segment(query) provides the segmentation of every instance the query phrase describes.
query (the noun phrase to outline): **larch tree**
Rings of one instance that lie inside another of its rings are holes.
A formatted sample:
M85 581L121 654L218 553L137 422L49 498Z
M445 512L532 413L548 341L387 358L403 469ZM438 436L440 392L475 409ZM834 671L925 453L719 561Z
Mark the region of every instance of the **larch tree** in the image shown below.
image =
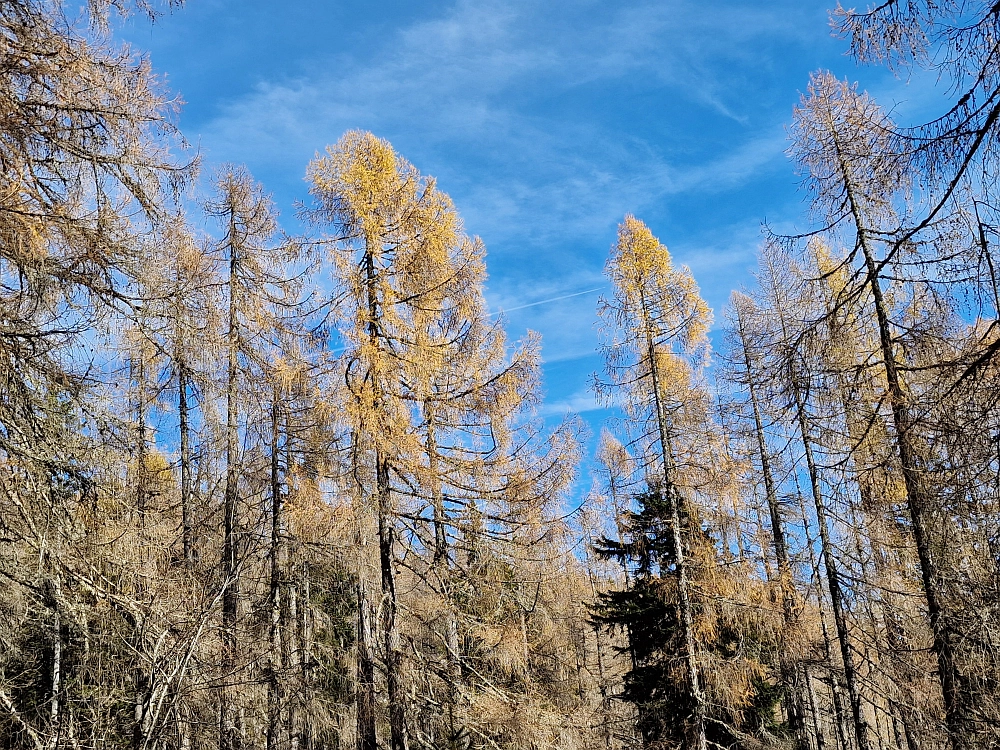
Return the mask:
M249 665L241 663L239 628L241 597L241 575L249 548L245 500L241 496L241 485L247 472L241 446L248 434L247 396L253 392L254 383L266 382L268 351L280 324L274 303L286 300L293 287L285 276L283 262L291 253L288 244L278 243L275 209L263 190L244 169L228 166L217 173L215 195L206 204L206 212L218 220L224 231L217 248L227 269L223 274L226 310L222 348L225 356L223 379L226 405L223 435L226 471L222 515L221 585L222 589L222 635L219 750L235 750L243 745L245 730L241 724L236 686L248 680ZM266 389L265 404L270 404L270 389Z
M476 623L472 612L459 612L459 602L465 598L456 587L455 574L465 578L460 588L469 589L468 571L456 565L458 552L466 545L463 535L473 517L490 519L477 540L481 543L488 537L501 545L526 535L518 528L544 522L573 476L576 463L576 428L571 421L546 435L530 416L539 399L539 362L537 337L529 336L509 357L501 320L490 320L482 293L484 274L481 244L459 235L450 240L450 256L442 281L424 282L428 289L413 316L416 346L403 349L407 367L405 395L414 405L411 429L419 442L418 466L400 465L401 495L408 496L413 512L409 528L418 549L427 550L426 568L418 573L442 603L448 724L445 732L453 745L469 732L458 713L463 711L461 641ZM425 508L429 523L422 523Z
M707 749L705 725L706 710L698 664L697 644L694 631L689 564L685 558L686 537L693 530L682 528L681 519L685 501L677 468L684 451L682 426L686 391L708 354L707 332L712 316L687 268L675 266L667 250L640 220L628 215L619 228L618 241L607 264L607 273L615 289L613 298L602 301L598 312L609 330L605 350L608 381L597 381L598 393L610 402L613 398L642 430L639 449L649 463L644 467L666 508L673 567L677 577L678 614L691 715L685 735L685 746L694 750Z
M0 8L0 46L5 62L0 73L0 107L5 113L0 124L0 350L0 433L3 557L0 574L10 585L3 595L21 614L4 621L7 660L0 692L6 736L32 747L52 746L81 719L74 695L88 688L90 664L73 664L68 635L81 632L77 608L89 567L81 557L81 539L98 524L94 517L85 525L81 511L94 508L95 435L84 436L84 405L92 394L86 358L68 356L91 328L104 323L122 301L140 258L138 237L159 220L173 188L190 178L190 171L170 158L167 144L179 142L170 123L171 105L156 84L147 64L126 50L115 48L102 28L101 4L96 3L89 22L70 23L60 2L6 1ZM32 622L46 623L49 629L32 633Z
M392 742L401 748L407 742L411 721L404 713L400 624L396 622L397 534L412 561L406 564L433 596L428 623L443 646L444 711L443 727L420 720L418 732L454 747L466 743L476 723L463 688L462 641L472 613L459 611L460 596L454 576L461 567L456 551L468 546L467 531L484 518L488 522L477 531L478 540L514 538L544 518L574 474L577 437L572 421L547 436L530 417L538 398L538 337L530 336L509 355L501 322L489 318L482 290L485 275L483 243L466 235L449 197L372 134L352 132L311 164L309 172L316 206L309 216L334 228L337 276L343 291L344 375L350 395L348 413L355 492L363 491L360 470L374 477L383 602L381 628L387 656L386 672ZM373 702L364 620L369 596L362 572L359 641L359 742L371 742L373 728L367 702ZM430 644L420 654L439 650ZM462 589L470 586L466 569Z
M393 493L393 474L412 461L417 445L410 426L410 403L404 394L406 371L403 349L417 345L412 313L426 295L436 295L439 284L450 281L454 270L449 263L449 246L434 234L455 220L449 201L386 143L370 134L352 130L309 165L308 176L316 205L310 214L313 221L332 227L336 241L331 245L337 279L343 291L341 304L344 376L351 398L346 400L346 418L351 435L351 464L358 524L359 559L357 729L358 750L372 750L376 747L374 610L376 602L381 601L379 628L384 639L386 679L392 750L406 750L408 741L399 628L397 620L396 556L399 504ZM373 537L378 541L378 597L373 589L372 574L362 552Z
M772 315L775 359L780 375L781 390L786 395L792 424L801 446L819 535L820 553L823 562L847 691L850 702L853 721L853 735L860 750L870 749L869 728L848 617L848 603L842 566L837 554L835 530L829 505L830 501L823 484L822 467L817 452L820 446L810 409L813 404L812 394L817 388L808 353L808 338L801 338L801 328L787 311L798 308L803 318L809 314L802 311L803 299L808 294L803 289L800 276L790 276L782 266L783 258L765 253L761 257L759 279L766 309Z
M967 668L963 663L988 635L989 630L978 625L974 635L962 621L962 588L951 583L964 575L945 558L941 541L959 530L944 505L935 467L939 461L930 438L937 429L919 416L938 399L949 370L941 369L938 362L922 363L921 373L939 375L922 383L909 372L915 356L930 339L909 332L939 328L951 314L949 297L958 287L940 284L941 260L956 256L953 248L964 240L952 238L955 214L939 216L933 226L901 212L900 191L911 182L910 165L894 151L891 136L894 126L871 99L827 74L816 75L796 114L792 153L807 175L816 208L830 227L837 225L853 245L844 262L852 269L851 282L838 294L837 307L870 300L878 346L879 363L884 374L894 450L899 464L938 664L949 735L955 747L967 747L979 733L979 717L988 713L984 698L963 675ZM932 299L931 313L917 325L907 319L907 308L897 309L886 293L889 263L906 282L895 285L914 301Z
M757 320L761 313L751 298L741 292L735 292L730 296L731 321L729 327L733 352L733 378L739 387L744 388L749 400L753 436L770 524L770 535L777 568L778 593L781 601L785 633L786 650L782 657L781 670L785 693L785 708L789 723L801 746L807 742L801 706L800 688L797 677L798 671L792 646L798 636L798 596L793 572L783 508L779 495L779 483L775 476L774 461L768 439L762 384L767 380L762 374L761 348L763 343L757 330Z
M878 342L870 323L870 311L864 306L837 305L840 294L851 273L819 238L809 242L818 311L825 314L820 339L818 368L827 374L827 397L834 413L841 410L842 429L830 430L834 451L843 455L840 471L853 492L848 504L855 521L855 549L863 571L855 580L856 595L867 602L871 620L857 623L878 656L869 668L877 673L868 678L878 698L886 702L895 723L901 723L907 743L915 744L918 727L927 726L929 736L937 736L928 717L940 711L933 684L933 666L922 653L914 653L909 644L930 638L920 607L921 576L906 521L904 487L892 446L890 419L881 407L885 400L886 386L883 369L871 364L878 361ZM873 578L865 569L873 569Z
M174 391L176 402L182 549L184 560L192 566L197 558L196 535L200 505L196 480L197 430L199 424L197 404L204 395L206 382L213 374L210 357L220 334L218 295L220 270L218 259L206 242L198 240L186 225L183 216L179 216L166 226L161 251L150 254L162 259L161 289L150 305L159 321L153 333L166 360L164 376Z

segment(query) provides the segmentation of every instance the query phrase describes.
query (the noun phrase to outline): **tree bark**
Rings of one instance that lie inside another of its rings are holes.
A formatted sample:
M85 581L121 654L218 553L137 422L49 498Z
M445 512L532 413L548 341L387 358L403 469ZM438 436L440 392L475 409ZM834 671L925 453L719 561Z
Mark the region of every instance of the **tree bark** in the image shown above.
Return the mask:
M222 584L224 588L222 600L222 686L220 696L220 750L241 750L237 716L233 700L233 682L235 678L237 649L238 645L235 630L237 621L239 596L237 520L238 488L238 405L237 382L239 337L238 330L238 294L236 280L239 270L239 252L235 244L236 230L234 213L230 213L229 313L227 343L228 354L226 395L227 399L226 441L226 482L223 512Z
M368 590L368 585L362 572L358 582L357 645L357 685L356 702L357 750L377 750L377 741L375 715L375 686L374 639L372 629L371 596Z
M641 299L648 357L660 447L663 486L662 491L667 500L671 516L669 524L678 582L679 615L682 625L688 686L693 703L693 719L690 735L685 744L694 750L707 750L707 741L705 729L705 703L701 688L697 665L697 648L694 635L687 566L685 562L680 510L683 499L672 478L673 455L667 420L661 395L661 385L651 322L646 299L644 293Z
M754 421L756 440L765 486L765 497L769 512L773 545L778 569L779 589L782 601L784 630L789 634L795 626L794 595L792 588L792 576L783 521L781 516L758 398L756 380L742 311L736 310L738 332L743 355L748 389ZM784 702L788 722L800 748L807 746L804 718L800 709L801 702L797 694L796 669L784 651L781 656L781 675L785 690Z
M189 376L186 363L182 358L178 363L178 405L179 427L181 483L182 539L184 560L188 565L192 565L194 561L192 511L190 425L188 398Z
M809 672L808 666L804 666L804 675L814 735L816 739L816 750L826 750L826 743L824 731L824 724L819 715L819 708L812 677Z
M382 601L380 609L382 634L384 638L386 683L390 717L390 750L407 750L406 715L405 697L401 688L401 662L400 639L396 621L397 603L394 576L394 543L395 531L391 498L390 471L389 463L381 448L376 445L375 456L379 552ZM365 271L368 312L368 336L373 347L377 349L380 343L379 318L379 302L377 298L374 256L377 239L366 235L363 262ZM381 384L375 384L378 390L375 408L381 407ZM365 738L372 733L366 726L364 733Z
M57 573L52 579L53 595L53 647L51 693L51 700L49 708L50 732L50 738L49 747L53 750L58 746L61 732L61 704L62 682L62 644L60 602L61 598L61 579Z
M386 682L389 710L391 750L407 750L406 705L401 683L402 658L397 620L397 600L393 568L394 558L395 528L392 522L388 464L384 459L379 461L377 479L379 491L379 509L378 528L380 555L382 591L382 626L386 656Z
M793 393L796 416L803 444L821 542L821 550L827 574L827 581L844 669L844 673L851 705L855 734L859 750L871 750L867 720L864 712L858 679L850 644L850 638L846 615L846 610L839 571L830 534L825 503L820 485L819 475L814 456L811 435L805 411L802 390L794 370L794 363L789 362L789 384Z
M282 688L284 669L281 629L283 629L281 588L284 565L283 525L280 462L280 389L275 385L271 404L271 467L270 485L271 505L271 536L269 553L270 575L269 597L270 609L270 648L268 670L268 721L266 739L267 750L275 750L280 746L284 698Z

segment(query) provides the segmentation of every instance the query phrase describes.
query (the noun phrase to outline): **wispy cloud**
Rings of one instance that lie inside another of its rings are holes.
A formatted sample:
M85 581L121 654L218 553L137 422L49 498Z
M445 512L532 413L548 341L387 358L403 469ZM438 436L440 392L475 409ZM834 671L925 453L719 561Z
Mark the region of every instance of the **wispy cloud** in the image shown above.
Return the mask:
M560 417L569 414L585 414L598 411L606 411L612 408L598 402L593 392L588 391L582 391L564 399L545 403L538 412L541 417Z
M391 30L362 49L302 52L297 74L264 79L249 93L224 101L200 132L209 160L243 160L269 180L298 185L308 158L351 128L366 128L384 137L453 196L470 231L483 237L489 250L491 308L505 311L513 333L530 327L543 333L548 361L566 360L594 351L594 294L581 292L603 284L602 267L619 221L626 212L655 217L662 236L680 258L708 275L701 283L718 300L732 280L731 266L745 267L757 241L759 216L731 215L697 224L694 214L710 215L731 196L766 173L787 169L783 126L795 90L784 92L780 108L774 107L771 83L789 46L813 44L826 31L819 6L792 0L751 7L739 0L661 0L612 4L597 0L459 0L433 15Z
M679 0L621 7L587 0L565 3L460 1L442 16L398 30L366 55L314 55L308 76L262 81L250 95L230 100L205 128L204 137L212 158L288 163L294 154L303 160L350 127L367 127L400 143L410 158L449 171L439 149L491 151L487 166L508 165L507 176L530 170L534 179L498 189L486 190L479 197L492 198L501 215L535 189L566 188L567 201L587 192L599 195L630 187L631 178L622 179L624 165L635 167L637 189L654 183L681 188L697 177L699 167L680 166L650 147L648 139L626 135L612 113L574 113L574 101L586 106L586 87L663 88L665 98L688 99L745 124L749 115L739 84L749 70L767 65L757 43L758 38L801 34L791 2L767 11L749 11L738 3L719 3L708 13L701 3ZM546 102L563 99L563 112L547 111ZM730 150L747 156L745 144L735 142ZM453 175L460 181L477 182L474 176Z

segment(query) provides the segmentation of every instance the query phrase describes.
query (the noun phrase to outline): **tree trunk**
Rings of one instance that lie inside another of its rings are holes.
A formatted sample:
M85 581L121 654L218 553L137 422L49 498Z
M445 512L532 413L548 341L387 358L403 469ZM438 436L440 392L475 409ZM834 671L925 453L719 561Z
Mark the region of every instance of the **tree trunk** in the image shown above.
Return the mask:
M284 698L282 689L284 677L284 668L281 632L283 628L281 587L284 564L282 500L280 466L280 438L279 419L280 415L279 388L275 385L271 408L271 515L271 535L269 555L270 573L269 601L270 605L270 645L268 677L268 721L266 739L267 750L275 750L280 746Z
M789 362L789 384L793 393L796 415L804 449L821 543L821 550L827 574L827 581L844 669L844 673L851 705L855 734L859 750L871 750L868 734L868 724L864 711L851 647L841 580L830 534L825 503L820 485L818 469L814 460L811 432L808 425L802 393L793 362Z
M388 464L383 458L378 465L379 510L378 527L380 554L382 593L382 626L386 656L386 672L387 696L389 703L390 739L391 750L407 750L406 711L405 698L401 684L402 658L399 633L396 619L397 605L394 575L394 552L395 528L392 522Z
M447 713L450 746L455 747L461 731L460 724L456 717L459 685L461 678L461 658L458 635L457 615L451 589L451 566L447 533L447 519L440 470L440 460L436 439L436 429L434 403L429 397L424 403L424 414L426 425L426 444L433 510L434 548L432 570L438 584L445 609L445 639L447 666L446 672L448 699Z
M645 329L647 349L660 447L663 485L662 491L670 509L670 534L675 560L678 583L679 613L683 631L687 680L693 703L693 720L686 746L692 750L708 750L705 729L705 703L701 688L697 664L697 648L694 636L692 609L690 598L687 566L685 562L680 510L683 499L672 479L673 453L661 396L661 386L652 329L646 302L644 295L642 301L643 322Z
M301 660L300 690L303 702L311 695L314 687L315 659L312 649L314 644L314 627L311 591L311 572L307 560L301 563L301 601L299 625L300 629L299 637ZM304 747L308 750L313 750L314 746L313 716L310 711L303 711L300 716L300 731Z
M930 528L933 511L923 485L913 433L913 423L895 355L893 337L879 279L879 269L874 257L867 227L855 195L853 181L836 137L834 141L840 163L848 203L856 229L858 246L862 252L876 315L881 355L891 407L897 453L900 463L933 636L933 649L937 658L950 742L956 750L965 749L961 700L953 650L942 617L944 609L941 600L941 580L930 546Z
M377 741L375 715L375 673L374 652L375 646L372 625L372 613L371 596L364 573L360 573L358 585L357 639L357 679L356 704L357 738L357 750L377 750Z
M189 411L188 399L189 375L185 361L181 359L178 363L178 405L179 427L181 483L182 539L184 560L189 565L193 564L193 532L191 499L192 495L191 482L191 457Z
M226 465L226 481L223 512L222 584L224 588L222 600L222 657L221 662L223 681L220 696L220 750L241 750L237 713L234 704L233 682L235 678L238 643L235 630L237 621L239 596L237 520L238 488L238 406L237 383L238 353L238 313L236 280L239 264L238 249L230 244L229 315L227 340L228 358L227 380ZM231 215L230 238L236 238L235 220Z
M58 746L61 732L61 703L62 681L62 644L60 602L61 598L61 583L58 573L52 578L53 596L53 642L51 700L49 708L50 730L50 738L49 747L53 750Z
M406 715L406 706L401 684L401 659L400 640L396 619L397 603L394 576L394 545L395 529L391 499L390 466L381 449L376 446L375 455L379 552L381 575L382 603L380 608L382 633L385 647L385 668L389 709L391 750L407 750ZM376 278L374 256L377 240L373 237L365 237L366 246L363 261L365 269L368 312L368 336L373 347L378 347L380 339L378 323L379 315L379 302L376 295ZM375 407L380 408L379 400L382 394L378 392ZM359 731L359 744L362 735Z
M787 354L787 384L792 395L796 421L801 436L820 537L822 558L827 572L827 586L830 597L851 708L855 737L859 750L872 750L868 735L868 727L851 649L841 580L830 534L826 508L820 484L819 472L813 453L813 442L806 412L806 402L796 363L797 354L794 349ZM784 340L791 340L787 322L779 306L782 301L776 300L776 306Z
M776 491L757 394L756 382L743 314L737 309L738 332L743 353L747 382L755 428L756 439L765 487L765 495L770 517L773 544L778 569L779 589L782 600L784 630L789 634L795 626L793 586L785 533ZM800 748L807 747L806 733L795 679L796 669L784 651L781 655L781 676L785 691L784 701L787 719Z
M818 702L812 678L807 665L803 670L813 728L814 735L816 739L816 750L826 750L826 743L824 731L825 723L820 719Z
M824 603L822 577L819 564L814 552L812 539L810 535L810 527L803 495L799 492L798 494L811 570L816 571L816 599L824 650L824 659L829 671L831 698L833 704L837 745L842 750L850 750L848 739L848 733L845 726L845 714L837 671L833 663L833 647L827 624L827 618Z
M601 634L601 628L594 628L598 677L598 688L601 698L601 728L606 750L611 750L612 744L611 719L611 697L605 667L605 646ZM587 551L585 559L587 564L586 568L592 595L592 601L597 601L598 597L596 582L596 576L591 563L591 554ZM594 547L592 538L588 531L588 550Z
M140 341L137 361L133 359L136 390L136 505L140 542L138 546L137 563L140 570L137 582L137 598L141 601L145 598L144 585L146 550L145 522L150 496L148 464L148 441L146 415L146 379L144 354ZM142 619L135 618L131 621L132 631L130 635L134 661L132 666L133 708L132 744L133 750L140 750L144 747L148 705L149 678L143 668L140 655L142 648Z
M937 660L947 719L949 737L956 750L965 746L954 654L942 618L941 589L940 576L930 548L930 531L932 512L924 490L913 439L912 422L894 354L892 338L875 262L865 242L861 242L863 250L878 323L881 351L892 409L897 451L902 471L908 506L933 636L933 647Z
M283 648L285 662L289 668L289 672L293 671L297 679L300 672L298 667L303 657L304 645L302 641L299 612L300 610L298 586L290 583L286 588L287 593L288 611L286 621L289 625L282 633ZM301 718L302 688L301 684L295 684L289 703L287 717L287 730L290 750L299 750L302 746Z

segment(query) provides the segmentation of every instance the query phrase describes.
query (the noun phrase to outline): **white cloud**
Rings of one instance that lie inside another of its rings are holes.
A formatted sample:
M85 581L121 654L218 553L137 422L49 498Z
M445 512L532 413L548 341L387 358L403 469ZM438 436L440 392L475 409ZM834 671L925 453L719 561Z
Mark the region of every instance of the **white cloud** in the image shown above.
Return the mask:
M791 0L754 8L736 0L674 0L623 4L586 0L563 2L460 0L439 15L391 32L363 54L312 53L306 76L262 81L250 94L227 101L201 133L209 160L246 160L257 173L294 170L296 181L313 153L351 128L366 128L384 137L453 196L469 230L486 240L491 275L488 296L493 309L506 308L513 337L529 327L543 332L547 361L568 360L594 351L594 294L518 310L512 308L601 285L603 262L623 214L656 212L673 199L698 194L709 200L748 183L770 168L787 169L782 119L764 119L745 89L774 66L773 45L799 44L824 32L821 15ZM707 241L680 245L680 258L720 278L745 255L724 238L710 236ZM728 136L701 132L692 112L707 123L728 127ZM752 238L741 228L738 241L748 240L746 256L757 246L756 216ZM622 113L592 108L621 106ZM662 237L677 252L673 236Z
M555 4L527 2L488 3L462 0L443 16L399 30L364 59L342 55L315 55L308 76L299 79L262 81L251 94L227 102L202 134L213 158L287 163L292 154L305 158L349 128L361 127L414 144L434 160L432 152L456 142L494 150L497 161L533 167L554 177L574 195L584 190L598 193L615 186L622 163L650 157L643 142L621 142L621 132L605 132L590 121L571 121L538 115L538 103L591 83L648 79L737 120L747 121L739 102L740 65L756 64L754 39L766 35L800 34L785 8L755 12L724 2L708 12L701 4L685 0L622 7L590 2ZM691 181L675 170L665 180L679 184ZM580 175L580 185L566 184L566 173ZM568 8L568 18L551 18L560 7ZM645 170L666 171L655 164Z
M591 391L582 391L565 399L552 402L547 402L539 409L539 415L543 417L560 417L570 414L583 414L596 411L605 411L611 408L600 403Z

